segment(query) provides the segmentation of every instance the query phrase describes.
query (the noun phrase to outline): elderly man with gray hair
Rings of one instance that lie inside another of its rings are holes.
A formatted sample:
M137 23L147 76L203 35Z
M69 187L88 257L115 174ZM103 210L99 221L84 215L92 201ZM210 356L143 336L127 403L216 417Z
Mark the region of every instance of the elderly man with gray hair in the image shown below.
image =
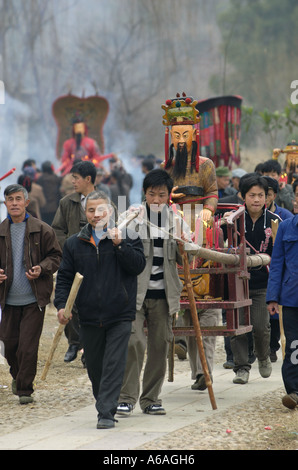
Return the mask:
M30 215L26 210L29 203L28 192L22 185L13 184L5 188L4 192L7 217L0 225L0 303L2 311L2 316L0 326L0 339L4 345L5 357L9 365L12 378L12 392L19 397L20 404L32 403L33 383L36 373L39 342L42 330L46 305L50 302L50 298L53 288L53 275L59 267L62 255L61 249L53 229L44 222Z

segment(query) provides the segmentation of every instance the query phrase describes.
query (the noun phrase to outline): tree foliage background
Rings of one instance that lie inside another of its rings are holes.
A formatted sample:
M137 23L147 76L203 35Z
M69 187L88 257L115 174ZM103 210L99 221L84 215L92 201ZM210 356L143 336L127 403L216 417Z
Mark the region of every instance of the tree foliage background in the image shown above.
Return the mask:
M51 113L52 102L59 96L71 92L79 96L88 96L97 93L108 98L110 110L104 129L106 151L119 153L129 159L131 155L154 153L161 157L163 152L163 133L161 104L178 92L184 91L199 100L222 94L235 94L243 96L243 105L252 108L256 112L283 110L291 96L291 81L298 79L297 48L298 2L294 0L176 0L0 0L0 78L5 84L5 105L0 105L0 161L2 174L13 165L20 167L25 158L35 158L39 163L50 158L57 167L55 152L57 129ZM257 125L253 112L252 126L243 131L242 145L254 147L268 141L261 126ZM283 124L278 145L283 146L288 136ZM297 130L294 125L291 136L295 137Z
M220 48L223 54L225 66L224 74L220 76L215 74L210 79L211 87L216 94L224 94L237 93L244 97L244 105L252 107L260 114L254 116L255 121L261 121L258 129L255 122L253 122L252 132L246 136L245 143L250 146L252 139L272 145L283 145L291 138L298 137L297 128L290 127L286 116L290 111L296 115L295 109L289 109L291 92L291 84L298 76L297 48L298 44L298 30L296 26L298 19L298 1L292 0L231 0L228 7L218 17L218 23L221 33L221 43ZM261 129L269 136L269 140L264 138ZM276 141L279 136L280 142Z

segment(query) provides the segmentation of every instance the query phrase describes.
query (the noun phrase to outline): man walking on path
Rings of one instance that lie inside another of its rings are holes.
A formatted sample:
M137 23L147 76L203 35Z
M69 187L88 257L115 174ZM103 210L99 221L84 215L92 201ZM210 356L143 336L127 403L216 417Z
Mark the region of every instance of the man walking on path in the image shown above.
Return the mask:
M162 415L166 413L160 395L166 371L169 344L172 339L172 319L180 307L180 296L182 289L182 284L178 276L177 261L182 264L179 248L179 243L171 236L165 236L164 229L172 235L177 233L175 214L168 204L173 185L173 181L167 172L161 169L155 169L148 173L144 179L143 186L146 201L142 207L143 217L139 217L135 225L136 233L139 233L143 243L146 260L146 266L143 272L138 277L137 311L128 347L128 355L125 373L117 410L117 414L126 416L130 415L138 399L142 410L145 414L156 415ZM142 393L140 393L140 378L147 347L147 354L142 383ZM144 330L144 321L146 321L147 335ZM181 238L186 236L183 232ZM134 220L130 226L134 224Z
M245 235L252 254L255 253L266 253L271 257L273 245L273 236L272 223L279 223L281 220L278 216L268 211L265 205L266 196L268 191L268 184L264 178L256 174L252 174L247 176L241 185L241 192L245 205ZM269 316L266 303L266 293L268 278L268 271L266 266L261 268L250 270L249 295L252 300L252 304L250 310L255 355L258 361L258 366L260 374L263 378L267 378L271 375L272 367L270 359L270 325ZM245 334L231 337L231 346L235 364L234 371L236 375L232 381L237 384L246 384L249 379L249 372L251 368L248 351L248 336Z
M284 332L286 340L285 355L282 367L282 375L284 384L287 394L283 397L282 402L287 408L295 408L298 404L298 362L297 358L298 336L298 278L297 274L298 252L298 214L292 218L284 220L280 225L278 229L271 260L269 278L266 299L270 315L274 315L279 312L279 305L282 305L282 313Z
M137 277L145 267L145 259L142 242L136 234L130 236L130 232L125 233L114 226L111 216L112 207L106 193L94 191L87 196L86 207L86 215L88 222L79 233L69 238L64 245L62 262L58 272L54 305L58 310L59 323L66 324L68 320L63 316L66 303L76 272L82 274L84 278L76 299L76 303L79 316L81 338L84 349L87 369L96 402L96 408L98 412L98 428L111 428L115 426L114 416L116 412L125 367L127 352L127 346L131 331L132 322L135 318L136 309Z
M0 301L2 312L0 327L0 339L4 344L5 354L13 380L12 385L12 392L19 396L20 404L32 403L33 383L36 373L39 341L43 326L45 307L49 303L53 288L53 275L58 269L61 258L61 250L54 231L50 226L26 212L29 201L27 190L22 185L14 184L7 187L4 192L5 200L8 216L0 225Z

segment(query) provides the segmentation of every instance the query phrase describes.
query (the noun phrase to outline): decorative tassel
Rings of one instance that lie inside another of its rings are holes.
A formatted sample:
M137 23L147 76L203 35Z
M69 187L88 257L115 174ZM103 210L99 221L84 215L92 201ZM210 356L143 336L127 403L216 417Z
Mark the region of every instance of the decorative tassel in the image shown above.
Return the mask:
M165 129L165 166L166 166L168 161L169 155L169 129L167 126Z
M199 128L196 128L196 140L197 144L196 161L196 171L199 172L199 164L200 148L200 133Z

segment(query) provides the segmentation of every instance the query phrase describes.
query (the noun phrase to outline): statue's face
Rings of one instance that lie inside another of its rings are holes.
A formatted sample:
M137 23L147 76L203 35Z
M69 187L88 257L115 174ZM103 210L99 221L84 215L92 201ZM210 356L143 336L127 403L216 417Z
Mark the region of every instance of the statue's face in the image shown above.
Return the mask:
M187 150L189 153L191 151L192 143L195 137L195 133L196 131L193 127L192 125L174 125L171 130L171 141L176 151L179 146L183 147L185 143L186 144Z
M74 133L76 134L80 134L84 135L85 131L85 127L84 123L75 123L74 126Z

